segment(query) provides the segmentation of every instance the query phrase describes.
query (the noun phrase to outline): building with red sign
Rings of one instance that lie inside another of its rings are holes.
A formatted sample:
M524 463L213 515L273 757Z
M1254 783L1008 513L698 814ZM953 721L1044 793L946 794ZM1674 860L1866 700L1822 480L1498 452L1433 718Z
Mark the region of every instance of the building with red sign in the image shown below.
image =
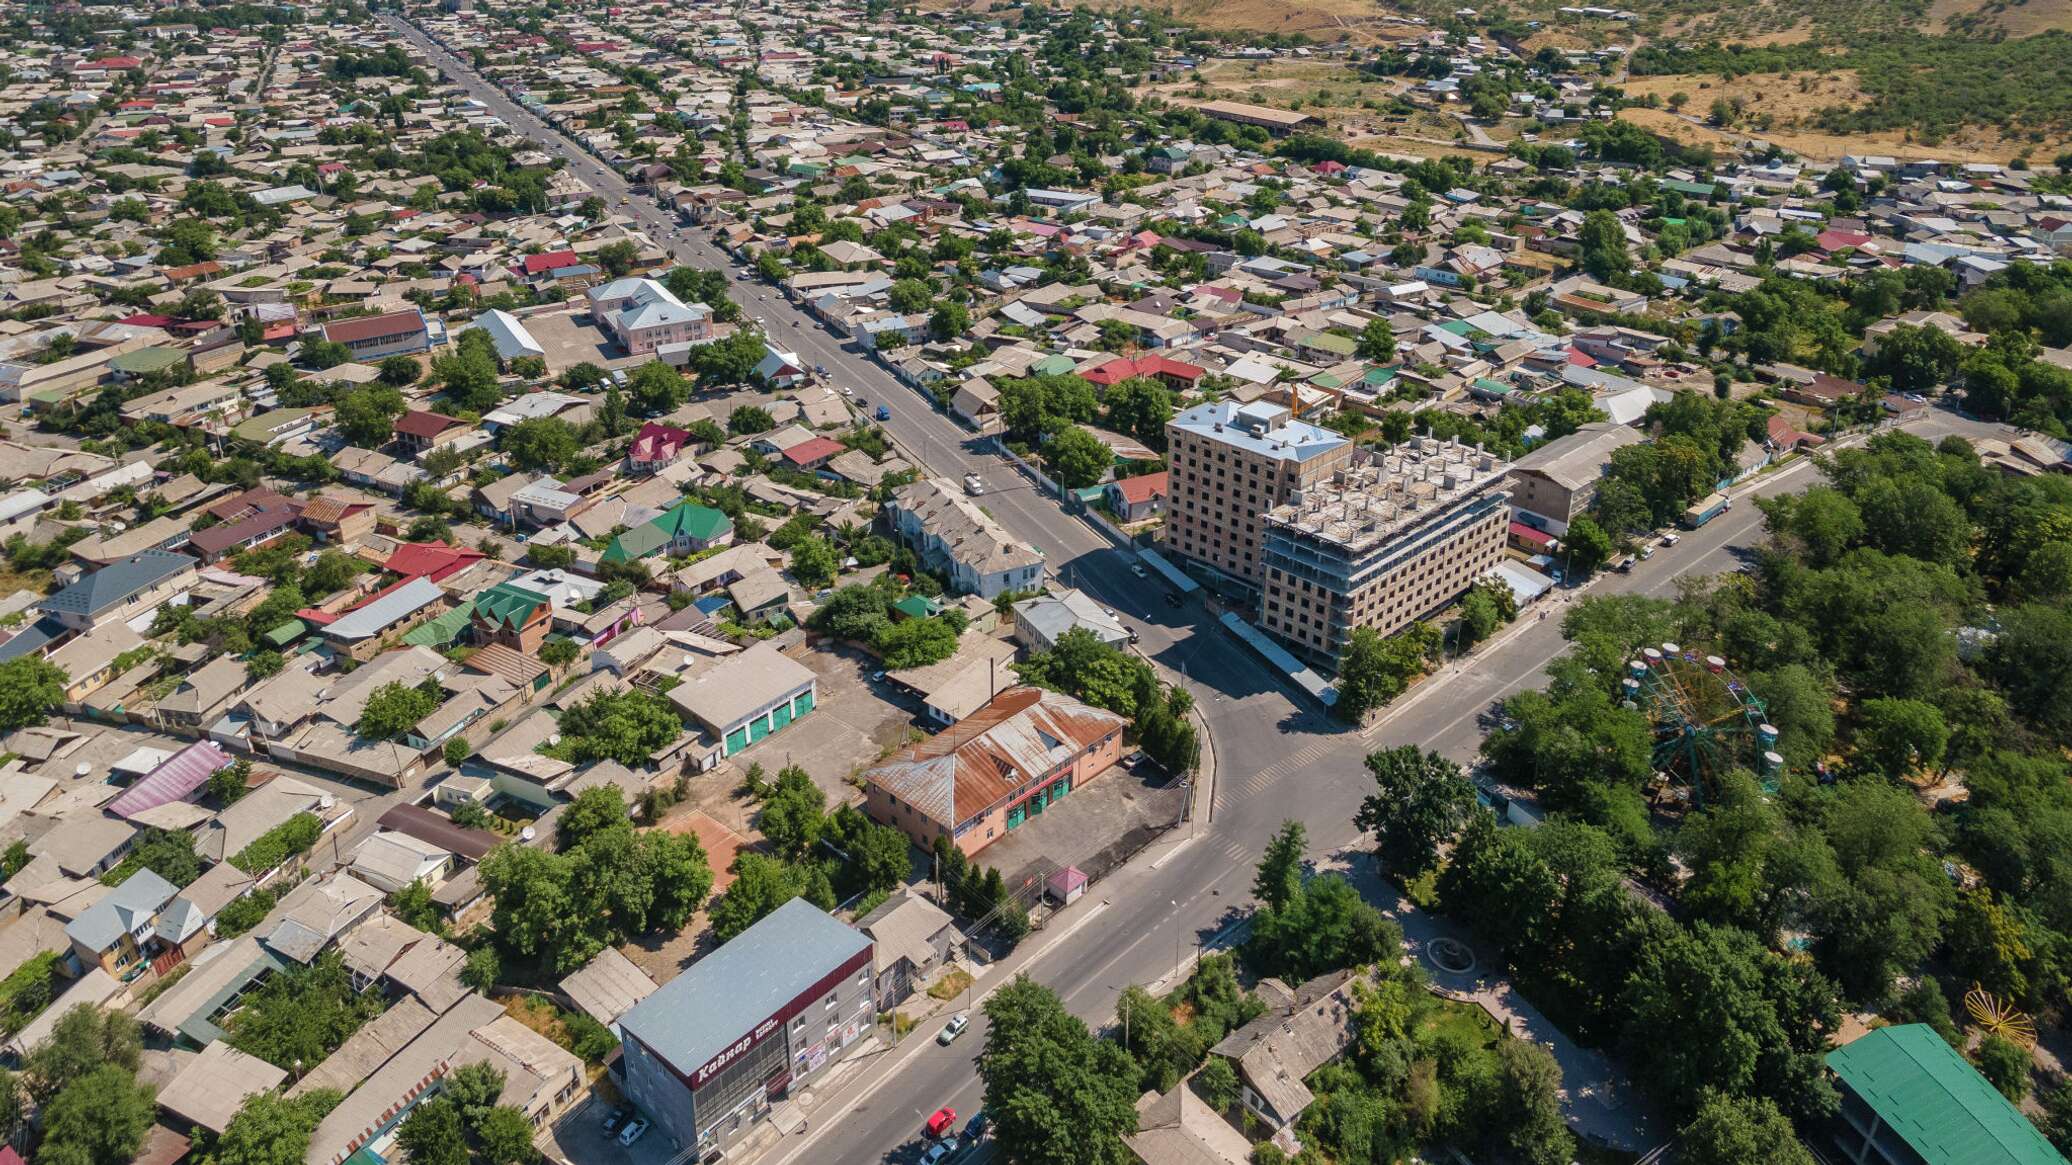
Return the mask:
M682 1149L696 1148L695 1160L728 1147L769 1113L771 1106L796 1085L818 1074L872 1030L876 1012L872 988L873 948L872 939L801 899L792 899L643 1000L621 1017L623 1090L632 1102Z

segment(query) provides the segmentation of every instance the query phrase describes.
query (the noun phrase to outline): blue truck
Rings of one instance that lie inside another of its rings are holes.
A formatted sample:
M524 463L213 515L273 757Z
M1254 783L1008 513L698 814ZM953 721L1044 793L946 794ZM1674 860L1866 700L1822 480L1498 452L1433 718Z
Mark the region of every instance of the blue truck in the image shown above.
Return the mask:
M1732 507L1731 500L1725 492L1715 492L1693 504L1684 512L1682 523L1687 529L1697 529Z

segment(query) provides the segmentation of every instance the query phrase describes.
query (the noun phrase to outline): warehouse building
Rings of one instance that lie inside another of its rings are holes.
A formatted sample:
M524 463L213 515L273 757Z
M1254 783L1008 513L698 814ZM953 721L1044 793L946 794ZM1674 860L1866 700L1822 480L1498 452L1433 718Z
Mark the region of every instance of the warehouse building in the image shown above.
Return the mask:
M619 1020L624 1091L641 1112L697 1159L728 1148L763 1118L794 1087L814 1077L872 1030L875 1018L872 940L802 899L794 898L633 1006Z

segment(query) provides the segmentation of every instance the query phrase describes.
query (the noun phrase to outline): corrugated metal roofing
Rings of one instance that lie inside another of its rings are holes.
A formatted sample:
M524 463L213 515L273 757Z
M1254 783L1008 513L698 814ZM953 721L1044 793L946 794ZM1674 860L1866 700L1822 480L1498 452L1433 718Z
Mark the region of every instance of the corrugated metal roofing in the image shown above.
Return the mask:
M126 820L143 811L180 800L188 800L205 785L211 775L232 764L232 759L219 746L207 741L198 741L182 749L109 803L107 811Z
M864 779L887 790L937 822L953 828L1047 775L1125 724L1122 717L1055 692L1032 687L1017 687L1003 691L983 708L938 735L902 751L895 760L865 772Z
M1911 1024L1877 1030L1827 1055L1828 1067L1929 1165L2064 1165L2064 1160L2027 1119L1926 1024Z

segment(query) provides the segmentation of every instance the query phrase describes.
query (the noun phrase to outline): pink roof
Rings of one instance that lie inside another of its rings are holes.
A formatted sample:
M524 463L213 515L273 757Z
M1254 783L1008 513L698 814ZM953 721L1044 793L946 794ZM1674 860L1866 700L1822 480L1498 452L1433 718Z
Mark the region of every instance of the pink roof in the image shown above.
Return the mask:
M687 430L676 428L650 421L643 425L633 441L629 455L632 461L647 463L673 460L681 451L690 436Z
M816 437L784 450L783 456L794 464L804 466L830 458L842 452L845 447L838 442L826 437Z
M1147 354L1133 360L1124 358L1110 361L1096 369L1082 374L1084 379L1096 384L1111 385L1133 377L1175 376L1191 382L1205 374L1206 369L1154 354Z
M213 773L232 764L232 758L211 741L198 741L181 750L131 786L107 806L107 811L126 820L144 811L177 801L191 800Z
M1532 544L1544 546L1555 542L1554 537L1546 532L1513 520L1509 525L1509 532L1511 536Z
M1860 247L1872 241L1872 236L1859 232L1839 230L1826 230L1816 236L1816 243L1824 251L1830 252L1846 248Z

